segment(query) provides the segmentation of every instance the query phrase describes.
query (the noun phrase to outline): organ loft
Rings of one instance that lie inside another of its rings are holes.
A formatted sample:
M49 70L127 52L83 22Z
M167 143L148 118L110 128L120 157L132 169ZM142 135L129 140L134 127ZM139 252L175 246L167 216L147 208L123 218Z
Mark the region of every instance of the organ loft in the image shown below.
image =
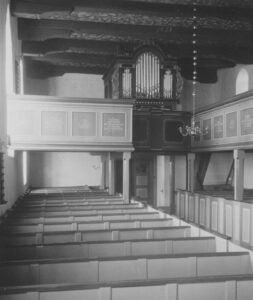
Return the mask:
M0 299L7 300L69 299L116 300L134 299L183 300L251 300L253 291L252 249L253 245L253 151L253 63L252 24L253 5L251 1L183 0L105 0L1 0L0 7L0 269Z

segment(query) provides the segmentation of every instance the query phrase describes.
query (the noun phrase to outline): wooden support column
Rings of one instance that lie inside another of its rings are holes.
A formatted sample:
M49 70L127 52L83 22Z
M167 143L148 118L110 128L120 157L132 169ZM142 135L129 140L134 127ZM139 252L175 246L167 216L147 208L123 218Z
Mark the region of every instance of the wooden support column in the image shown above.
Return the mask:
M169 210L171 210L174 200L174 176L175 172L174 167L174 156L170 155L157 155L156 159L156 163L157 169L156 167L157 189L157 196L156 194L157 201L156 206L159 207L165 207Z
M235 149L234 152L234 199L238 201L242 201L243 200L244 180L244 166L245 152L246 151L242 150Z
M188 153L187 156L187 190L191 192L194 192L195 177L194 166L195 158L195 154L193 153Z
M130 199L130 177L129 164L131 156L131 152L123 152L123 198L125 203L129 203Z
M107 154L103 153L102 155L101 153L101 162L102 170L101 179L100 188L104 190L105 188L106 190L107 184L107 172L108 174L107 169Z
M109 193L110 195L114 195L115 193L115 160L113 156L113 153L110 152L108 155L108 171L109 175L108 177L109 189Z

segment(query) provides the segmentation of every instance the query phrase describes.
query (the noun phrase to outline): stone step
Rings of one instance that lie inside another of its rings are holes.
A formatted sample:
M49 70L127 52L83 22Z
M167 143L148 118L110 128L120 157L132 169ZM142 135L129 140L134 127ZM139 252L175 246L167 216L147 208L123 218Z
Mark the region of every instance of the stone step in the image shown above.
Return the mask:
M18 286L52 284L64 284L68 283L75 284L90 284L120 282L124 283L130 280L143 280L172 279L186 277L190 278L194 277L209 276L243 275L252 273L250 265L250 260L248 252L227 252L223 253L213 253L195 254L185 255L187 254L164 256L145 256L120 258L100 259L65 259L4 262L0 263L0 274L4 274L0 279L0 286Z
M58 232L51 232L29 233L8 233L0 235L0 244L4 246L11 245L37 245L57 243L87 242L88 241L114 241L112 240L121 241L135 239L152 239L171 238L190 237L190 226L176 226L170 227L166 227L152 228L135 228L112 230L105 229L103 230L78 231Z
M168 254L197 253L215 252L215 237L189 237L187 238L178 238L149 240L137 240L115 241L90 242L82 243L75 243L53 244L43 245L39 246L35 245L10 247L0 248L0 260L42 259L65 258L71 257L90 258L119 257L143 255L163 255Z
M121 220L95 221L59 223L53 222L49 223L31 224L2 224L0 232L11 233L22 233L45 232L79 231L92 230L100 230L105 229L112 230L116 229L133 228L144 228L168 226L174 225L172 219L163 219L159 218L157 219L135 220Z

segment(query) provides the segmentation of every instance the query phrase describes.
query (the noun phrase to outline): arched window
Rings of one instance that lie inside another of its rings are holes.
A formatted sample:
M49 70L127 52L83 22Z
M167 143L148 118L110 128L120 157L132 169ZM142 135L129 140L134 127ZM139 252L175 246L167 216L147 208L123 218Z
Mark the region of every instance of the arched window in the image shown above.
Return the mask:
M149 51L143 53L137 58L136 65L136 98L143 99L160 99L160 59L156 55Z
M247 92L249 89L249 75L247 70L243 68L239 71L239 72L236 79L236 95L242 93Z

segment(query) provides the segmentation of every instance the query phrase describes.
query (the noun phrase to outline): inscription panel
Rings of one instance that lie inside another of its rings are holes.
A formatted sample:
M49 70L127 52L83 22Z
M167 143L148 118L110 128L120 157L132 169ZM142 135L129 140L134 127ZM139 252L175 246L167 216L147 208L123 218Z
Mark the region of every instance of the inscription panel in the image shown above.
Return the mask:
M207 120L203 120L203 126L202 130L203 132L207 131L207 135L206 133L203 137L204 140L210 140L211 138L211 119L205 119Z
M125 114L123 113L103 113L102 118L102 135L106 137L124 137L125 135Z
M133 106L131 100L117 101L109 99L85 99L42 96L27 95L23 96L13 95L9 100L8 111L8 120L10 120L9 133L11 146L15 149L20 150L52 150L105 151L106 148L109 151L133 151L132 136L132 122Z
M221 115L222 116L218 116L214 117L214 138L222 138L223 136L223 116Z
M73 136L95 136L96 134L96 122L97 124L96 117L96 113L94 112L73 112L72 117L72 132Z
M14 112L11 118L10 125L11 123L11 130L14 134L19 135L33 135L34 133L34 116L32 111L29 111L19 110Z
M66 112L54 111L42 111L41 116L41 134L45 136L62 136L67 135L67 114Z
M253 108L246 108L248 109L241 110L241 135L253 134Z
M237 112L233 112L226 114L226 136L229 137L237 136Z
M232 150L235 146L242 145L251 150L253 143L253 91L250 95L246 95L245 98L241 98L221 105L196 114L196 118L201 121L203 132L206 126L208 129L208 135L200 135L199 140L193 139L192 148L195 150L208 150L216 149ZM211 126L211 130L209 130L209 125Z

